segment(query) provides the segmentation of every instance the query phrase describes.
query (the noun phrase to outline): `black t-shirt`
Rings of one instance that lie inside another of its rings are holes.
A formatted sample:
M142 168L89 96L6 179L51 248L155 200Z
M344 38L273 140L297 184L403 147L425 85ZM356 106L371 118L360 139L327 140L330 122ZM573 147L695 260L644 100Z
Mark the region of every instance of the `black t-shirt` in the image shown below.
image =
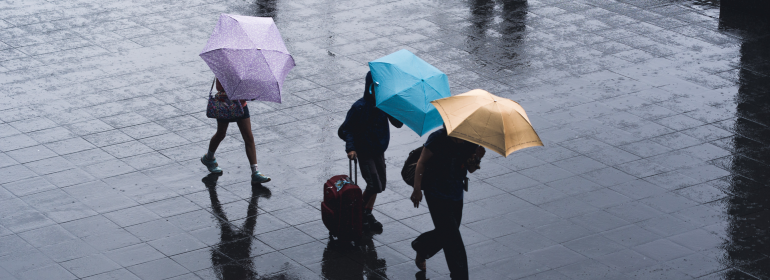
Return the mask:
M477 149L479 145L465 141L456 144L447 134L446 130L442 128L432 133L429 137L424 146L434 154L427 163L425 174L423 175L422 189L425 191L442 198L457 201L463 201L464 180L467 175L466 161Z

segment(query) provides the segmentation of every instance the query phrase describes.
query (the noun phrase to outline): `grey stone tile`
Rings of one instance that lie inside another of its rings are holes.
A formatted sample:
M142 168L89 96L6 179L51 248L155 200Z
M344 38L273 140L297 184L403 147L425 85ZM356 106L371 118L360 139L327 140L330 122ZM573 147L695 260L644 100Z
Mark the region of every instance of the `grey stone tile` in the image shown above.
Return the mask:
M659 239L654 241L644 244L636 246L631 249L635 250L635 251L659 261L667 261L676 258L691 254L693 251L684 247L678 245L666 239Z
M156 249L162 253L167 256L171 256L184 253L194 251L206 247L206 245L198 240L194 237L187 233L182 234L168 237L148 242L148 244L152 246Z
M95 147L88 142L82 138L72 138L66 140L45 144L45 146L60 155L64 155L78 152L91 149Z
M95 249L83 241L79 239L75 239L63 242L52 245L46 246L39 249L45 253L48 257L57 262L62 262L75 259L80 258L91 255L97 253L96 249Z
M6 154L15 160L20 163L24 163L55 157L57 154L52 151L44 146L40 145L19 149L7 152Z
M103 216L109 219L113 222L122 227L127 227L133 225L150 221L160 218L159 216L148 209L144 206L137 206L135 207L127 208L112 212L106 213Z
M97 148L93 148L95 149L86 150L74 153L64 155L63 157L73 164L74 164L80 167L89 165L100 162L106 161L114 158L114 157L102 150Z
M95 254L81 258L61 263L67 270L79 277L85 277L120 268L118 264L101 254Z
M602 209L610 207L621 204L626 202L631 201L631 199L623 195L608 188L604 188L599 190L593 191L576 196L576 198L593 206Z
M638 270L644 268L649 267L656 264L657 262L631 250L627 249L613 253L602 256L597 258L597 260L608 266L621 272L629 272Z
M56 156L51 158L32 162L24 164L25 166L39 175L45 175L70 169L76 167L64 158L60 156Z
M564 193L570 195L574 195L596 190L603 188L602 186L587 179L577 176L572 177L548 183L547 185Z
M495 177L485 179L484 181L502 190L511 192L517 190L535 186L538 182L530 178L520 174L516 172L511 172L511 173Z
M500 260L485 266L488 267L502 275L514 279L536 274L550 269L545 264L537 262L530 256L520 255L509 259Z
M640 202L644 203L656 209L665 213L669 213L673 212L696 205L697 203L676 194L672 192L667 192L640 200Z
M616 185L620 184L636 179L635 177L625 173L615 168L609 167L601 169L582 174L580 176L592 181L599 185L607 187Z
M143 241L150 241L168 237L183 233L183 231L177 227L163 219L157 219L155 220L127 227L124 229L139 238Z
M669 237L668 239L676 243L696 251L706 250L707 249L722 245L725 240L716 235L701 229L697 229L692 231L687 232L677 235Z
M524 200L533 204L538 205L555 200L563 198L568 195L553 188L543 185L539 185L534 187L520 190L513 192L514 195Z
M466 251L470 258L481 263L485 264L492 263L499 260L508 258L516 256L518 253L511 249L498 242L493 240L483 242L466 246Z
M505 213L504 217L510 220L527 228L534 228L552 223L557 221L561 218L541 208L537 207L529 207L524 209L506 214Z
M630 277L634 277L634 279L692 279L691 277L684 273L664 264L660 264L641 269L636 271L630 272L626 274Z
M597 211L568 219L572 222L575 223L595 232L601 232L617 228L628 225L628 222L613 215L605 211Z
M278 250L287 248L292 247L314 241L314 239L308 235L293 227L289 227L275 231L257 235L257 239L265 243L270 244L271 247Z
M114 159L83 167L83 171L84 170L95 177L100 178L105 178L128 173L135 171L135 169L123 162L117 159Z
M77 277L65 269L61 265L55 264L29 270L19 273L19 277L22 279L44 279L52 277L59 279L77 279ZM9 279L12 279L10 275L9 274Z
M643 221L638 224L642 228L660 235L666 237L682 233L687 232L696 228L697 226L680 219L671 215L660 215L644 221Z
M3 187L14 195L19 197L35 193L54 189L57 186L55 186L44 179L40 177L34 177L28 179L17 181L10 183L4 184Z
M125 268L142 279L148 280L151 279L163 279L185 274L189 271L169 258L164 258L132 266Z
M606 210L610 213L623 219L630 222L636 222L645 220L656 216L663 213L647 205L638 201L632 201L620 205L611 207Z
M54 189L48 191L32 194L22 198L25 202L42 211L45 211L47 217L59 223L75 220L96 215L97 213L84 204L77 201L65 192L59 189Z
M574 174L570 172L555 166L551 164L546 164L535 167L519 171L521 174L534 179L542 183L545 183L570 177Z
M12 151L18 149L34 146L38 144L34 139L24 134L16 134L18 135L8 136L0 139L0 144L3 146L1 151L6 152Z
M84 279L94 280L98 280L119 279L123 279L140 280L140 278L139 278L127 270L125 269L117 269L119 270L115 270L108 272L96 275Z
M58 225L54 225L50 226L44 227L24 232L19 234L19 238L20 237L26 240L29 244L34 246L38 248L55 245L57 244L76 240L76 238L65 229Z

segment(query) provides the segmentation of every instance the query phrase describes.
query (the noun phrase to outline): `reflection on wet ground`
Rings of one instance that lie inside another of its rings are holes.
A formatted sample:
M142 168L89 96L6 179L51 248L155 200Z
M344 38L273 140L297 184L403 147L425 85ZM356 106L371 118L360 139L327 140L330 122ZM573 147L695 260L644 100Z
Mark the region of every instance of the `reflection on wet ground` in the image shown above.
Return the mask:
M518 151L506 159L489 153L471 179L462 228L472 279L770 279L770 181L766 171L770 165L770 27L767 4L757 0L724 1L502 0L432 1L392 0L338 1L321 0L275 1L45 1L0 2L0 101L0 279L448 279L448 272L442 252L429 260L427 273L417 273L409 241L433 227L425 207L412 208L408 199L412 189L398 179L399 169L408 152L425 141L408 130L394 128L387 156L390 178L387 191L378 196L375 214L384 225L383 233L368 234L362 247L352 248L331 240L320 219L321 186L327 178L347 171L347 162L336 130L350 104L358 98L369 60L406 48L448 74L454 95L478 87L522 103L546 146ZM285 84L283 104L249 102L261 171L274 179L264 186L252 186L238 130L233 127L216 154L224 175L209 175L199 162L215 124L204 116L205 97L212 75L198 55L220 13L274 17L297 63Z

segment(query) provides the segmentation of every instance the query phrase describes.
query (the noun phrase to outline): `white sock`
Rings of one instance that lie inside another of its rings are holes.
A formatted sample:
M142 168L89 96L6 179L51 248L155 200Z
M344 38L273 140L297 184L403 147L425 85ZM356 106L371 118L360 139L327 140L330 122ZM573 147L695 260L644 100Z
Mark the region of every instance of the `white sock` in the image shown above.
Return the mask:
M253 164L249 167L251 168L252 174L257 172L258 165L257 164Z
M215 158L214 157L215 152L213 151L208 151L206 155L206 158L210 160Z

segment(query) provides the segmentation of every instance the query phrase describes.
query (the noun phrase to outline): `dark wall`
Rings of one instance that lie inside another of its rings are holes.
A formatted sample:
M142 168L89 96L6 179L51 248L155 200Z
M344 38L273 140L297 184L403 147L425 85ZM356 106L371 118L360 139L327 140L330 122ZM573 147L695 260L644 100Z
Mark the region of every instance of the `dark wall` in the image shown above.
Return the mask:
M740 47L739 86L736 98L737 114L733 129L735 135L733 139L733 155L730 167L732 175L727 182L725 190L731 194L728 203L728 239L725 244L726 264L735 266L739 269L762 279L770 278L770 236L766 233L770 225L770 36L768 20L770 16L770 1L748 0L721 0L720 29L737 31L743 39ZM727 273L725 279L743 279L737 274Z
M759 17L770 17L770 1L766 0L721 0L720 5L720 10L721 14L719 18L723 19L726 17L744 17L748 16Z

